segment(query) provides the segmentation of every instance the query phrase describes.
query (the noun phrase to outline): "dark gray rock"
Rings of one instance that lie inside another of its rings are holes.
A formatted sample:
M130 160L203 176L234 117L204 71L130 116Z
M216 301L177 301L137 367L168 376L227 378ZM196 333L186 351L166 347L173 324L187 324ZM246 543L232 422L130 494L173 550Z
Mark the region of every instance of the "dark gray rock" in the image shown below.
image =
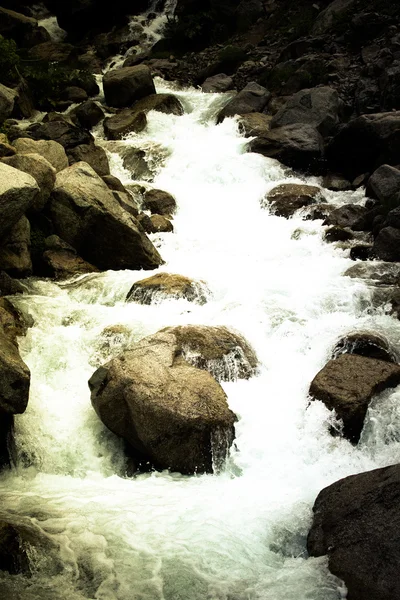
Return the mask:
M83 161L90 165L99 176L106 176L110 174L110 168L106 152L101 146L97 146L93 143L91 144L82 144L68 150L67 154L70 166L75 163Z
M114 107L128 107L138 100L156 92L149 67L142 65L138 65L133 67L125 67L109 71L103 78L104 93L107 104Z
M87 100L71 111L69 115L74 122L79 126L89 130L100 122L104 117L104 113L101 107L97 103L92 100Z
M226 117L231 117L239 114L241 115L256 112L262 112L266 106L271 96L270 92L265 88L254 82L250 82L235 96L233 97L219 113L217 119L218 123L222 122Z
M392 262L400 261L400 229L389 226L385 226L380 230L378 235L375 239L372 251L373 256L381 260Z
M400 170L392 166L386 164L379 167L371 176L368 181L366 189L366 195L379 201L387 212L399 206L400 204Z
M233 88L233 79L228 75L224 73L220 73L207 78L201 85L202 91L206 93L220 93L225 92Z

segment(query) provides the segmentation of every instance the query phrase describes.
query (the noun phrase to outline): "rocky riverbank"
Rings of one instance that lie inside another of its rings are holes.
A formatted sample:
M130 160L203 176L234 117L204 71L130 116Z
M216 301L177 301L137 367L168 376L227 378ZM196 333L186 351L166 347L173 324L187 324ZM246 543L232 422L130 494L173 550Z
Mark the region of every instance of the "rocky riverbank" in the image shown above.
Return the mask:
M249 142L248 151L279 160L291 172L320 177L320 185L285 183L270 190L260 204L273 214L287 219L300 213L305 220L321 218L326 242L336 243L357 262L343 275L369 281L375 307L399 319L400 200L400 7L378 0L343 0L291 3L284 0L207 2L179 0L174 15L166 19L165 36L149 37L146 31L162 14L168 2L159 2L150 13L148 2L134 3L138 18L131 21L131 2L117 0L111 15L94 0L72 4L48 1L43 4L4 1L0 9L0 370L2 385L0 397L0 461L5 469L13 460L13 418L25 411L29 396L30 374L18 351L18 339L31 324L12 304L12 295L25 293L24 279L33 276L61 281L80 274L114 270L152 270L162 266L164 260L147 234L173 232L174 196L153 186L152 160L141 148L127 148L120 142L128 133L145 131L150 110L182 117L186 109L173 93L156 93L154 78L160 76L179 85L200 85L204 92L229 92L215 122L235 117ZM97 369L90 380L93 407L105 425L125 442L131 472L145 468L170 469L186 474L219 471L234 440L237 415L228 407L221 381L250 377L257 372L257 356L244 338L225 328L197 326L169 327L126 347L120 355ZM328 555L331 572L345 580L349 600L392 600L397 597L397 465L343 479L321 492L314 505L314 522L307 541L310 556ZM400 350L376 331L350 331L336 344L326 365L310 381L309 400L322 402L337 416L330 431L357 446L372 397L400 384ZM168 272L135 282L126 300L148 305L160 298L185 298L192 303L207 304L208 284ZM24 539L33 535L6 523L0 526L0 566L11 573L30 572ZM125 186L110 173L109 151L116 153L134 179L146 179L146 186ZM363 203L334 206L324 197L329 191L357 190L366 195ZM64 30L56 41L40 23L52 15ZM101 127L105 142L95 135ZM12 544L12 562L6 549Z

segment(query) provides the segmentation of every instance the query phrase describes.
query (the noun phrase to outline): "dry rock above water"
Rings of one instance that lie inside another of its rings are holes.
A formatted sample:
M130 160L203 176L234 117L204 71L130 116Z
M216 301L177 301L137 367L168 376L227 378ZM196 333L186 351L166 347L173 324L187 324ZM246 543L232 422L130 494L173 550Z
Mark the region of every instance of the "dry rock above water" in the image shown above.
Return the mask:
M35 179L31 176L11 166L0 163L0 237L3 238L4 234L9 231L18 222L28 209L32 207L39 192L39 187Z
M367 410L372 397L388 388L393 388L400 384L400 365L355 354L342 354L336 359L329 361L314 378L310 386L309 393L313 399L320 400L331 410L335 410L337 417L343 421L343 435L353 443L357 443L361 434Z
M57 173L69 166L68 159L64 147L54 140L35 140L28 138L18 138L12 143L19 155L20 154L38 154L45 158L55 169Z
M125 67L108 71L103 78L104 93L106 102L109 106L118 108L129 107L135 102L151 94L155 94L156 92L149 67L144 65L138 65L131 67Z

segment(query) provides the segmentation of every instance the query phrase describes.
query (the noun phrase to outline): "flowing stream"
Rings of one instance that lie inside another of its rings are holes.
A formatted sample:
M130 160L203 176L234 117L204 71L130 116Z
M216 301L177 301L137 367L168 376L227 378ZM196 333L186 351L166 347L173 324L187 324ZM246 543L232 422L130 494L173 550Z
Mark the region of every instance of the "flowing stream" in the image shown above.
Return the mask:
M202 306L180 299L161 299L148 307L124 301L131 284L153 272L125 271L88 275L58 284L48 280L30 280L27 294L12 301L34 318L34 325L20 342L21 353L32 372L31 397L26 414L16 417L16 466L0 476L0 516L20 524L29 523L43 536L43 548L31 552L32 576L0 574L0 597L11 600L333 600L346 596L344 586L328 572L326 558L308 558L305 547L315 497L324 486L350 474L400 461L400 415L398 390L384 393L372 402L358 448L328 432L334 416L319 402L309 402L308 389L312 378L330 357L333 346L342 334L357 329L373 329L399 344L400 322L372 309L368 285L342 275L352 263L348 251L324 242L322 222L272 216L262 202L265 193L280 182L306 182L274 161L246 151L247 140L240 134L235 118L215 126L216 115L229 96L203 93L193 89L179 90L158 79L157 91L174 91L186 109L183 117L150 112L145 132L130 135L122 144L144 149L149 156L153 175L151 186L170 191L178 201L173 233L150 235L167 264L159 269L205 281L211 293L208 302ZM95 369L131 343L166 326L185 323L225 325L241 332L253 346L261 363L259 373L250 379L223 383L231 409L238 415L235 443L224 470L217 475L185 476L164 471L127 477L121 442L104 428L92 409L87 381ZM362 192L323 192L330 203L364 202ZM126 184L133 183L118 154L110 153L112 172Z

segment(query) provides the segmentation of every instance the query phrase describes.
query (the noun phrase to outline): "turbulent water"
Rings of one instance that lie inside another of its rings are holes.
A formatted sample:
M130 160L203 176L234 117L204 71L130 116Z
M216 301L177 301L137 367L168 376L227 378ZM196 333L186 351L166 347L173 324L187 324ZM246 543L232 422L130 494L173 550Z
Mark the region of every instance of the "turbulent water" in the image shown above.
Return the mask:
M216 115L228 96L191 90L173 90L185 107L185 114L181 117L150 112L146 132L130 136L122 143L147 150L154 179L139 182L172 192L179 208L174 220L175 233L150 235L167 263L160 269L205 281L211 293L204 306L175 299L144 306L123 301L132 284L153 272L127 271L87 275L62 283L34 280L28 282L29 293L12 301L34 318L34 325L20 342L21 353L32 371L31 396L27 412L16 419L17 465L0 477L0 518L31 525L45 536L43 548L31 552L33 576L0 574L0 596L12 600L335 600L346 595L343 585L328 573L326 559L307 558L306 541L316 494L325 486L346 475L400 461L400 392L384 393L372 403L358 448L327 432L334 418L320 402L308 403L309 382L329 358L339 336L355 329L372 328L399 343L400 323L371 309L370 292L365 283L342 276L350 265L349 251L324 243L322 222L279 218L262 208L264 194L279 182L305 182L273 160L246 151L247 140L241 136L234 118L215 126ZM217 475L185 476L168 472L144 474L132 479L126 476L122 444L102 426L92 408L87 381L95 369L130 343L167 325L190 323L225 325L243 334L255 349L261 364L258 375L249 380L222 383L233 411L238 415L235 444L224 470ZM362 193L335 193L322 190L330 203L363 202ZM109 154L113 174L127 184L132 182L117 153ZM158 92L172 89L158 80Z

